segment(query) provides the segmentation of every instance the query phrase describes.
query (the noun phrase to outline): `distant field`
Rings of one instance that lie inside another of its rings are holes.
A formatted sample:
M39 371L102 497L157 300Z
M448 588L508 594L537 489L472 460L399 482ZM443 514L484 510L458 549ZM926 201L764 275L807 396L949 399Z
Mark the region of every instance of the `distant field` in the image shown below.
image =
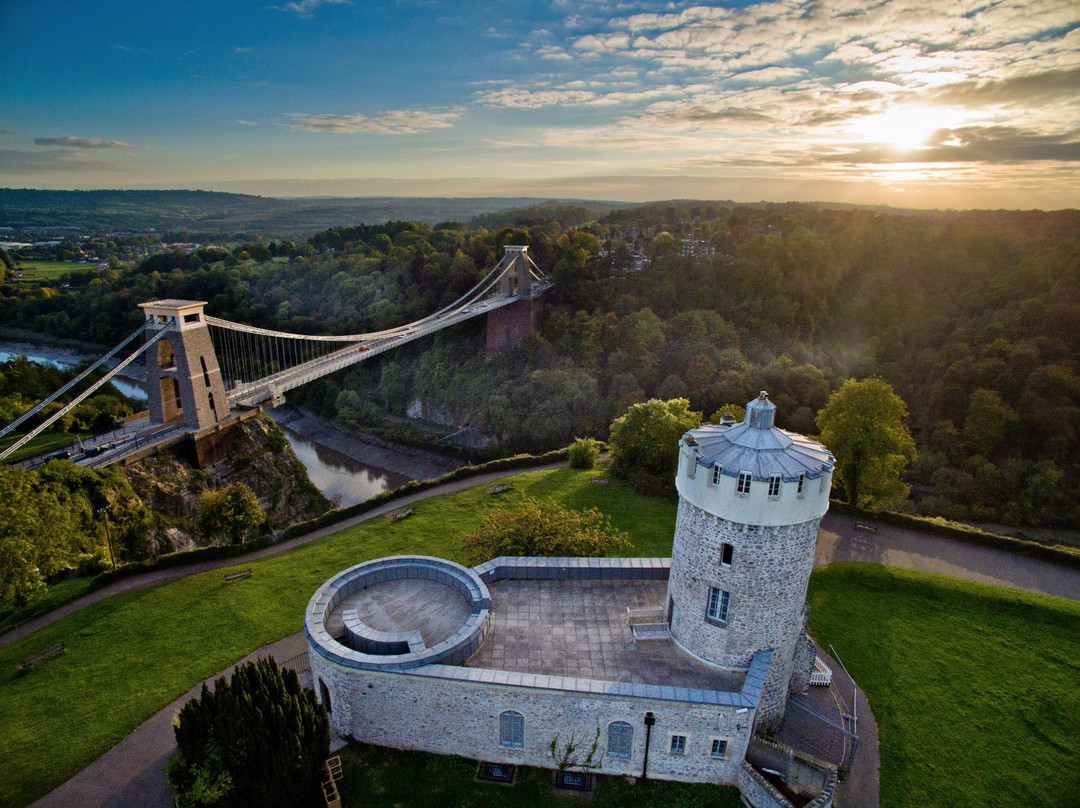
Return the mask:
M42 281L53 281L68 273L78 270L92 268L95 264L90 263L47 261L28 260L20 263L15 269L23 272L22 276L17 279L23 282Z

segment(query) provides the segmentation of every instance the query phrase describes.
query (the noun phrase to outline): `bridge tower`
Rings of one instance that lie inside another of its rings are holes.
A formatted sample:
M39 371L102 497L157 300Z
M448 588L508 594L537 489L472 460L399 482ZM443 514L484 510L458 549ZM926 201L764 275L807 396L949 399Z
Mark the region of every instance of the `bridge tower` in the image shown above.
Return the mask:
M500 282L499 294L510 297L515 296L519 299L513 303L491 311L487 314L487 338L485 356L489 359L509 348L519 347L530 332L538 330L542 314L544 285L534 280L530 268L535 266L528 256L528 247L506 245L503 259L499 263L507 269Z
M201 429L219 422L229 415L229 404L218 362L203 313L204 301L168 299L139 304L145 313L148 339L165 329L168 333L146 354L147 390L151 423L165 423L181 417L188 428Z

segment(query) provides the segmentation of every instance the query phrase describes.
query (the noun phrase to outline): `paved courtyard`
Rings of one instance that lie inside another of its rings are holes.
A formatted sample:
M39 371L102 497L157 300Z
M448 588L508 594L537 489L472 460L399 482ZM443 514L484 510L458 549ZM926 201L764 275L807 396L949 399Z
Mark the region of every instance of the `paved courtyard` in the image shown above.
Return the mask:
M489 634L480 648L467 662L467 666L531 673L716 690L739 690L745 674L726 672L698 660L678 648L670 639L636 641L626 620L626 608L662 607L666 599L667 581L603 581L504 580L491 584L492 608Z

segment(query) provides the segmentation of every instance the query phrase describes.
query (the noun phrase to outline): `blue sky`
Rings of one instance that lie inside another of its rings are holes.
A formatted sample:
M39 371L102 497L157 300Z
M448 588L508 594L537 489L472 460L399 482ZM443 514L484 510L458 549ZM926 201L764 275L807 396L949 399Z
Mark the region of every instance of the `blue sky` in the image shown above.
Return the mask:
M720 4L573 0L543 2L303 0L275 4L245 0L179 0L171 4L104 0L1 0L0 185L26 187L195 187L283 195L535 195L637 200L679 197L868 202L927 207L1074 207L1080 204L1080 7L1076 0L818 0Z

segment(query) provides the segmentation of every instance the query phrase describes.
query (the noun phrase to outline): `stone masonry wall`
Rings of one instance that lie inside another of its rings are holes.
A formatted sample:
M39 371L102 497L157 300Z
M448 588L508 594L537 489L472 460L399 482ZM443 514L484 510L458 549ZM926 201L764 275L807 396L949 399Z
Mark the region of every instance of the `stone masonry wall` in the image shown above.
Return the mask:
M762 527L735 523L709 514L680 497L675 533L668 592L671 605L671 635L686 650L723 668L746 669L755 650L771 648L775 651L758 710L758 720L767 724L777 721L783 714L796 648L803 631L803 611L819 525L818 519L784 527ZM727 624L721 626L705 619L710 586L731 592ZM733 545L732 565L721 564L723 543Z
M600 727L597 757L603 753L603 767L597 773L641 775L644 757L646 730L642 720L648 710L658 718L650 741L649 776L660 779L737 785L748 742L751 713L712 705L585 693L436 678L416 672L402 673L350 669L311 653L312 672L316 682L325 685L330 701L332 731L364 742L391 747L465 756L487 761L556 768L559 761L552 757L551 744L557 739L558 758L572 735L582 750L577 759L583 760ZM524 716L525 737L522 749L500 746L499 715L508 709ZM623 720L633 727L632 753L629 758L613 758L607 754L608 724ZM687 736L685 755L670 754L672 733ZM728 741L726 756L720 760L711 757L713 738ZM321 685L315 689L324 698Z

